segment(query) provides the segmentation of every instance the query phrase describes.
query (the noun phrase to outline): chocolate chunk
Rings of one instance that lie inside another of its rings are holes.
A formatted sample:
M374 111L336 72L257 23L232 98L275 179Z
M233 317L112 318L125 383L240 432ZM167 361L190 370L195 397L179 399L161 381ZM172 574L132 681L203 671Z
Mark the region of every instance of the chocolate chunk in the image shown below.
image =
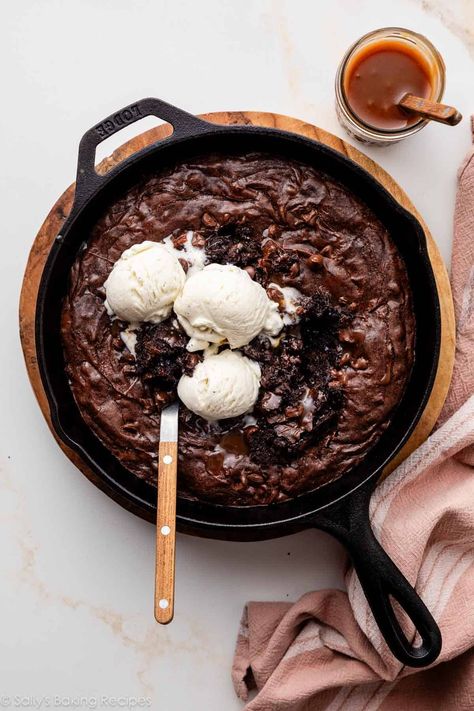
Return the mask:
M268 274L279 274L294 278L299 274L299 257L297 252L283 247L272 239L268 239L263 246L261 258L258 265Z
M187 234L186 232L182 233L182 232L177 235L173 235L171 239L172 239L173 247L178 250L183 250L185 245L187 242Z
M309 267L314 270L317 270L322 267L323 263L324 263L324 259L322 255L317 253L311 255L307 258L306 262Z
M194 232L191 241L192 246L196 248L201 249L205 247L205 240L204 236L197 232Z
M269 391L263 394L260 400L260 408L266 412L270 412L279 409L282 400L281 396L275 394Z

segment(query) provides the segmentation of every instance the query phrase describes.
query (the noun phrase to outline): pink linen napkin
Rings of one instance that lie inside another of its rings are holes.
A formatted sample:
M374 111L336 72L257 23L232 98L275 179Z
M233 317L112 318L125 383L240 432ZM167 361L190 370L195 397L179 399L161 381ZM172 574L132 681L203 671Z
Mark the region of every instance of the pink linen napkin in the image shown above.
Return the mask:
M428 440L381 483L372 497L370 512L374 532L389 554L424 600L441 628L443 639L441 656L434 665L422 671L405 667L392 656L377 627L353 569L349 567L346 574L347 593L337 590L325 590L307 593L295 603L250 602L245 607L238 636L232 673L234 686L239 697L247 702L251 688L257 690L256 696L246 704L245 711L406 711L474 710L474 461L474 148L459 170L454 226L452 281L457 327L456 360L452 384L440 420L441 424Z

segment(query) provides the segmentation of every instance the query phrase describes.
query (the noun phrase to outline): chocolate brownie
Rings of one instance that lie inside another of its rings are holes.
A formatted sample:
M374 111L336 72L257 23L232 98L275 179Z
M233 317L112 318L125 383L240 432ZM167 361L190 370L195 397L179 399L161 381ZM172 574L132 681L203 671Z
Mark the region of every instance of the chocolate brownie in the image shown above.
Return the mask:
M187 336L172 316L159 325L143 324L136 333L135 356L127 345L126 324L110 318L104 307L104 282L122 251L144 240L160 241L167 238L181 254L183 267L188 268L186 243L204 251L207 262L230 263L247 270L279 304L286 325L279 339L257 337L241 351L261 365L261 388L252 414L211 423L180 406L179 496L232 505L269 504L299 495L340 476L357 464L382 435L404 391L413 363L415 326L407 271L388 232L371 210L344 186L307 165L262 154L227 156L216 155L180 164L160 173L147 175L108 207L85 238L87 245L76 259L62 313L62 331L66 366L75 398L85 422L132 474L155 483L161 408L176 398L176 385L182 373L190 374L203 355L186 351ZM298 295L291 313L284 314L284 291Z

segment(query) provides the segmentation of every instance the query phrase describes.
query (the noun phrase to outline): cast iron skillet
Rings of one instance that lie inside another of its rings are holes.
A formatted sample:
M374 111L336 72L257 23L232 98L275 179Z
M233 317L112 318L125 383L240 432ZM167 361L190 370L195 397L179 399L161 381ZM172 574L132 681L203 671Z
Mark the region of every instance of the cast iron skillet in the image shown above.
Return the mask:
M75 199L71 212L51 249L41 280L36 313L36 337L38 364L50 407L53 426L63 442L78 453L93 473L93 481L122 505L151 522L156 517L155 490L128 472L99 441L85 424L75 403L65 373L60 331L61 304L67 289L70 269L90 227L109 201L135 182L143 171L156 170L190 157L215 152L231 153L259 150L302 161L326 173L347 186L370 206L388 228L405 262L412 288L416 323L416 357L409 384L390 425L362 463L335 481L290 501L269 506L229 507L182 499L178 501L177 522L180 531L200 536L245 541L282 536L310 527L326 530L342 542L349 552L373 614L393 654L404 664L415 667L427 666L438 657L441 646L440 631L425 605L379 544L371 529L368 512L371 493L384 467L405 443L420 417L431 391L438 361L440 341L440 318L438 296L427 252L424 234L418 221L401 207L373 177L351 161L322 144L284 131L248 126L220 126L211 124L157 99L148 98L127 106L88 131L80 142ZM138 152L103 176L96 173L94 166L96 146L124 126L148 115L154 115L169 122L174 130L172 136ZM406 636L394 613L390 597L397 600L414 624L422 640L418 647Z

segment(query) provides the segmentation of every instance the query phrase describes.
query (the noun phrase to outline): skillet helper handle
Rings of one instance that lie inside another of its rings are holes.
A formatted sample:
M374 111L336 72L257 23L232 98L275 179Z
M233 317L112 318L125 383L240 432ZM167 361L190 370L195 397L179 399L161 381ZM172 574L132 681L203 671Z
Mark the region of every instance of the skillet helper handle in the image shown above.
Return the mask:
M425 604L377 540L371 528L369 517L369 504L372 487L365 485L337 505L337 514L323 514L323 519L316 524L336 536L348 550L361 585L376 622L389 648L396 658L405 665L412 667L425 667L435 661L441 650L441 634L438 626ZM408 639L394 611L391 598L395 600L412 622L421 640L421 644L417 647L412 640Z
M178 460L178 443L174 442L160 442L158 463L159 493L157 504L156 568L155 575L155 597L154 612L156 621L161 624L168 624L173 619L174 611L176 529L177 466Z
M97 146L103 141L126 127L143 118L152 115L164 120L172 125L174 137L184 136L190 133L196 133L207 128L209 124L193 115L165 102L155 98L143 98L115 112L87 131L81 139L79 147L74 211L95 191L104 179L95 171L95 158Z

